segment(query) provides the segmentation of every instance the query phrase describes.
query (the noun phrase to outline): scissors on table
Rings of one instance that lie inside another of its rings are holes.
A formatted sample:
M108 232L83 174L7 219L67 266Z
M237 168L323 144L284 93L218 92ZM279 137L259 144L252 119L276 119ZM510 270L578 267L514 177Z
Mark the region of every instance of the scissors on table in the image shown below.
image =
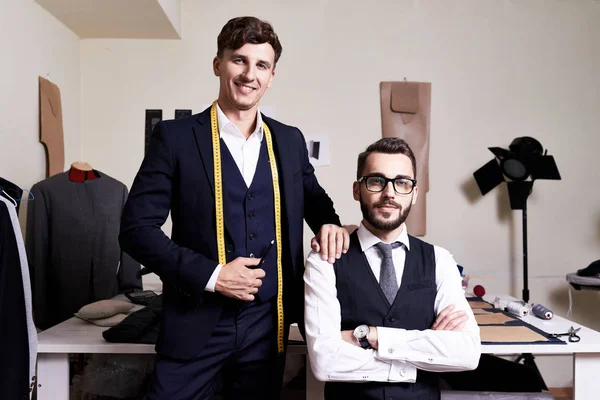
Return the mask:
M576 334L581 328L582 327L575 329L572 325L569 330L565 333L555 334L550 334L549 336L553 338L559 338L563 336L569 336L568 339L569 342L579 342L580 340L580 336Z

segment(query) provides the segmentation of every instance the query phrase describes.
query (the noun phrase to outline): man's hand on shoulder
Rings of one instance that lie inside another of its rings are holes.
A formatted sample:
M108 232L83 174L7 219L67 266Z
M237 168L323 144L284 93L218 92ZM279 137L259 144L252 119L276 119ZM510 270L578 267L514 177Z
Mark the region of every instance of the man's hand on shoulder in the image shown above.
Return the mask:
M332 224L325 224L311 241L311 247L313 251L321 254L321 258L332 264L336 261L335 260L340 258L342 253L346 253L348 250L350 241L349 236L350 230L352 226L346 227L342 227Z
M219 292L225 296L244 301L254 301L254 294L258 293L258 289L262 284L262 279L265 275L264 269L254 269L248 268L258 265L261 259L255 258L238 257L229 263L223 265L217 279L215 286L215 291Z

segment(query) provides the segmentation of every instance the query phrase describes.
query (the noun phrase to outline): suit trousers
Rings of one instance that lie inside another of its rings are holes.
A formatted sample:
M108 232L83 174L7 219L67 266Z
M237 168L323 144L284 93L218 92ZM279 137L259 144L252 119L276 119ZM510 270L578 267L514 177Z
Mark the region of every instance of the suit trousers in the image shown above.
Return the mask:
M228 299L215 329L200 356L192 360L179 360L157 354L154 372L151 378L147 395L147 400L198 400L213 399L219 380L222 384L224 400L248 399L278 399L283 375L284 355L277 355L277 328L276 297L263 303L257 301L249 302L233 301Z

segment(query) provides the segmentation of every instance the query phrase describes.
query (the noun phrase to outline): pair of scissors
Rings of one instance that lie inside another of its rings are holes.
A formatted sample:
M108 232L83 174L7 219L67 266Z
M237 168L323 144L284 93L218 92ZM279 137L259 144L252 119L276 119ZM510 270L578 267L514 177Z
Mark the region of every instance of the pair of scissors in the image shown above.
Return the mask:
M579 342L581 337L577 335L577 333L581 328L582 327L575 329L572 325L568 331L569 332L558 334L551 334L548 336L555 338L559 338L563 336L569 336L568 338L569 342Z

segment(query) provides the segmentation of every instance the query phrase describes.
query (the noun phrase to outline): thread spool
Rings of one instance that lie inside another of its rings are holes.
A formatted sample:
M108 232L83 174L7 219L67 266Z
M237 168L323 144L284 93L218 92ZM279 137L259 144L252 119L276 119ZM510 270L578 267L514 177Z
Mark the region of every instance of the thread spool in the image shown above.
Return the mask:
M496 297L493 304L494 304L494 308L502 310L505 310L509 302L499 297Z
M506 311L520 317L524 317L528 315L530 313L529 312L528 308L520 303L516 302L509 302L506 306Z
M535 304L532 308L532 313L536 316L542 319L549 320L553 318L553 312L549 309L540 304Z

